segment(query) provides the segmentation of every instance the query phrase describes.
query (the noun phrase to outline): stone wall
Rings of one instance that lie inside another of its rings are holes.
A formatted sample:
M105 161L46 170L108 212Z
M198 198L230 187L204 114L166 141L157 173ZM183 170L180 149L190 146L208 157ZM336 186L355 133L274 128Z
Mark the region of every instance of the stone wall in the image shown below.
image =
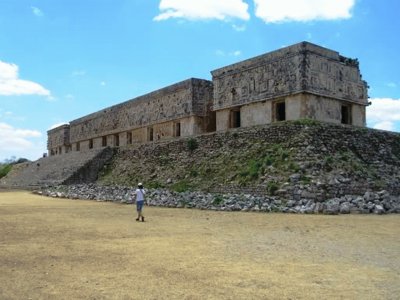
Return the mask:
M48 148L50 153L48 154L52 155L61 154L69 152L70 148L69 146L70 144L70 129L69 125L65 124L64 124L48 131L48 135L47 148Z
M192 208L206 210L227 211L301 213L312 214L320 213L327 214L341 214L358 213L367 214L372 213L377 214L396 213L400 213L400 197L395 197L384 191L380 191L375 193L367 192L361 196L356 196L348 195L338 198L333 198L326 201L319 202L311 199L283 200L277 196L257 195L250 193L244 193L237 194L233 193L217 194L201 192L185 192L181 193L160 189L146 189L146 204L150 206L157 206L175 208ZM93 184L85 185L80 185L60 186L52 188L44 188L33 192L42 195L57 198L80 199L102 201L110 201L118 203L130 204L134 203L134 187L112 186L101 186Z
M95 149L91 151L70 152L63 155L58 155L42 158L34 162L30 162L14 165L10 173L6 176L0 179L0 188L32 188L65 184L90 182L94 182L97 178L99 172L103 167L112 157L114 153L113 149L106 147L107 148Z
M231 121L236 111L240 111L241 126L248 126L271 123L276 121L306 118L336 123L343 123L361 126L365 126L365 107L367 103L367 85L361 78L357 60L346 58L342 56L337 52L304 42L272 52L219 69L213 71L214 95L214 102L213 109L217 111L217 130L226 130L233 127L237 127L237 123ZM285 116L279 116L278 109L276 105L279 101L285 103ZM348 107L350 117L342 118L343 111L342 106Z
M206 80L194 79L190 79L173 85L103 110L73 121L70 124L71 143L75 143L79 141L87 140L101 136L108 136L148 126L163 126L161 124L175 120L183 119L194 116L206 117L211 104L212 92L212 83ZM113 145L114 141L109 141L108 145ZM144 137L136 135L141 141Z
M147 144L135 149L121 148L110 167L111 171L106 177L102 177L102 182L113 185L136 185L138 181L151 185L168 187L185 183L193 189L218 193L245 193L261 195L270 193L272 183L281 199L311 199L318 201L350 195L363 195L368 191L377 192L383 190L394 196L400 196L400 134L369 129L360 127L319 123L308 125L306 121L294 121L254 127L233 129L227 132L219 132L195 137L199 147L193 151L188 150L187 139L180 139L165 143Z
M54 197L90 199L128 203L132 203L132 192L139 181L149 188L147 199L149 205L232 211L246 211L337 214L342 213L400 213L400 134L352 126L339 125L303 120L277 124L235 129L228 132L218 132L194 137L198 147L190 148L187 143L194 138L183 138L175 140L142 145L134 149L121 147L113 160L106 168L97 184L86 185L60 186L54 189L44 189L40 193Z
M244 61L212 71L214 87L214 110L237 106L269 99L273 99L302 92L310 93L336 99L355 102L363 105L367 105L367 93L366 84L361 78L357 61L340 56L338 52L305 42L303 42Z

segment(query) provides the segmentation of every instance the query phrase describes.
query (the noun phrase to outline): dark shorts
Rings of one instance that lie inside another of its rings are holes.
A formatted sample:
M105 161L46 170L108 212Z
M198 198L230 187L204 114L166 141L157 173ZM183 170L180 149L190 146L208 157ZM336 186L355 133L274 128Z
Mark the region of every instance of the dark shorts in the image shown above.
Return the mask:
M143 205L144 205L144 201L138 201L136 202L137 210L138 212L142 211Z

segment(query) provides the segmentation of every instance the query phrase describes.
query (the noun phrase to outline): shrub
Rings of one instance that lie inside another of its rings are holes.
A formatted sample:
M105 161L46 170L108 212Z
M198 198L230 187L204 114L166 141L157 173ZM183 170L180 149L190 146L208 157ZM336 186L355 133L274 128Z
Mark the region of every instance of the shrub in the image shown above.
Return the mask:
M223 199L221 195L216 195L213 200L212 204L215 205L220 205L223 201Z
M262 169L262 163L259 162L255 160L251 160L249 166L249 176L251 179L255 179L258 178L260 170Z
M269 155L264 158L264 163L266 166L270 166L273 165L274 161L275 161L274 158Z
M196 139L194 138L189 138L187 141L187 146L189 150L189 151L193 151L197 149L198 147L198 143Z
M184 180L177 182L172 185L171 188L172 190L176 192L181 193L185 192L191 189L191 186L189 182L185 180Z
M158 181L151 181L147 183L147 188L154 189L164 188L165 186L161 183Z
M10 172L12 168L12 164L4 164L6 165L1 165L0 168L0 178L4 177L5 176Z
M275 193L279 188L276 182L272 181L268 182L267 186L267 190L270 195L275 195Z
M196 177L200 174L199 173L196 169L192 169L191 171L190 169L190 176L192 177Z

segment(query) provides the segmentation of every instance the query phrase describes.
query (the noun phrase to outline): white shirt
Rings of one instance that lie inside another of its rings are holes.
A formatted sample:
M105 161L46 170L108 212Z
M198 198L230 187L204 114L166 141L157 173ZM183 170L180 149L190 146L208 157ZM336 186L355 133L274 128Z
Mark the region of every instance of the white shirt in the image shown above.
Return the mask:
M135 193L136 195L136 201L144 201L144 197L145 193L144 189L138 189L140 188L136 189Z

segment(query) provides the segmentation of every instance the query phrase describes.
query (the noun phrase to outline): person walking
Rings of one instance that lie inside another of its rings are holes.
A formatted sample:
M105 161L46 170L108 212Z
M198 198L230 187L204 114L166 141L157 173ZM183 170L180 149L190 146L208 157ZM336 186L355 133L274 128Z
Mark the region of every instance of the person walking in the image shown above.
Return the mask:
M140 219L143 223L145 219L142 212L145 199L145 191L141 182L140 184L139 182L138 187L135 192L136 196L136 206L138 215L136 219L136 221L140 221Z

